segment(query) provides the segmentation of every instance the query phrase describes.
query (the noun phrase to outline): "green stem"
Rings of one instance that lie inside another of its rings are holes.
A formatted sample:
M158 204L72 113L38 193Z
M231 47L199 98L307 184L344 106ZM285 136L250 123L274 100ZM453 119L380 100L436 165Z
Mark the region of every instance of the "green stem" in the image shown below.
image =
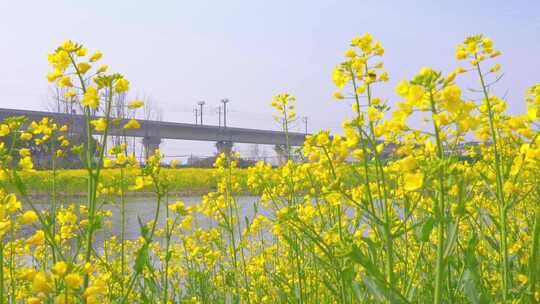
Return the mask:
M168 283L169 267L169 257L170 243L172 232L173 227L169 227L169 199L167 194L166 198L166 202L165 208L166 214L165 218L166 228L165 227L166 235L165 261L164 278L164 287L163 304L167 304L168 298L168 287L169 281Z
M540 269L539 265L540 261L539 262L540 252L540 209L537 209L535 219L532 237L532 244L530 256L531 260L529 264L529 292L531 295L531 299L533 303L537 303L534 295L536 291L536 286L538 274Z
M230 172L230 164L231 160L229 155L226 155L227 159L227 165L229 168L229 173L226 177L225 198L226 203L228 207L228 216L226 216L225 221L227 224L227 228L231 244L231 255L233 259L233 266L235 275L234 276L234 284L238 298L239 300L241 295L240 291L240 287L236 276L238 273L238 259L237 254L235 233L233 225L233 207L231 201L231 196L230 194L232 186L231 187Z
M370 136L366 135L366 140L370 141L374 152L376 166L375 167L376 179L378 187L379 197L383 197L384 209L384 219L383 232L386 252L385 257L386 258L385 271L387 275L387 279L390 284L394 284L394 258L393 237L391 231L391 223L389 207L387 196L386 183L384 174L378 152L376 150L376 140L373 123L370 120L369 124L370 130ZM356 76L351 66L350 70L356 106L358 112L356 116L360 122L360 102L357 90ZM373 207L373 200L369 184L369 180L367 166L367 161L365 161L366 180L366 184L368 191L370 203ZM369 82L367 85L367 93L368 105L371 106L372 102L372 94ZM362 147L366 158L367 156L367 150L364 143L362 143ZM358 130L360 134L364 133L361 127L358 124ZM381 191L381 183L383 186L385 190ZM365 70L367 75L367 64Z
M436 275L434 299L434 304L440 304L442 301L443 284L444 270L444 245L445 239L444 230L445 200L444 177L444 168L441 163L439 171L439 197L437 206L438 222L437 247L436 270ZM437 146L439 160L444 159L444 153L439 128L436 122L433 118L437 113L434 99L432 89L430 89L430 100L433 124Z
M484 97L486 101L489 121L489 125L493 142L493 146L495 159L496 183L496 193L499 204L499 220L501 225L500 230L500 236L501 242L500 255L502 256L503 268L501 274L503 302L506 302L508 297L509 281L509 258L507 240L507 208L504 195L503 194L503 176L501 170L501 156L498 147L498 139L494 124L494 116L492 107L483 75L479 64L477 55L475 53L475 59L477 60L476 69L479 76Z
M288 162L291 158L291 151L290 146L289 135L288 128L289 130L288 122L289 118L288 120L287 109L285 105L283 112L284 110L283 126L283 130L285 134L285 147L287 155L287 160Z
M125 281L124 277L125 275L125 189L124 172L124 168L122 167L120 171L121 175L121 290L122 294L124 293Z
M388 199L387 183L383 167L377 147L377 142L374 125L373 121L369 120L369 126L375 161L376 165L375 168L378 186L379 197L383 197L384 219L384 225L385 245L387 252L387 256L386 271L388 275L388 280L390 284L394 284L395 279L394 276L394 254L392 230L392 220L390 214L390 208L391 206ZM368 103L368 107L372 105L372 94L370 82L366 82ZM368 74L367 63L365 66L365 73ZM381 187L383 188L381 192Z
M52 155L51 161L52 169L52 191L51 216L51 234L54 241L56 233L56 207L57 199L56 179L57 175L56 168L56 161L55 148L52 139L50 148ZM53 263L56 263L56 258L55 247L51 246L52 255Z
M3 239L0 243L0 304L3 304L4 302L4 256L4 244Z
M106 101L106 109L105 118L107 125L104 131L98 156L98 160L95 172L93 170L90 166L89 187L88 199L89 203L89 213L88 220L89 224L87 234L87 239L85 261L87 263L89 262L92 254L92 240L93 238L96 214L96 207L97 189L107 141L109 129L109 122L110 118L113 93L113 87L111 83L108 88L108 97ZM88 275L85 275L85 288L88 283ZM87 153L89 152L91 146L90 143L87 147ZM90 134L92 130L88 129L86 133ZM90 165L92 165L90 159Z
M145 240L146 246L152 243L156 228L162 201L162 194L159 182L159 169L158 172L153 176L153 180L155 185L155 189L157 196L157 205L151 229L149 234L148 239ZM122 298L123 299L119 302L123 304L126 303L139 275L143 272L141 271L136 271L132 276L129 282L127 290Z
M15 281L15 277L14 273L16 265L15 264L15 229L14 224L10 225L10 242L9 263L10 287L11 287L10 298L10 303L15 303L16 301L16 294L15 290L16 288Z

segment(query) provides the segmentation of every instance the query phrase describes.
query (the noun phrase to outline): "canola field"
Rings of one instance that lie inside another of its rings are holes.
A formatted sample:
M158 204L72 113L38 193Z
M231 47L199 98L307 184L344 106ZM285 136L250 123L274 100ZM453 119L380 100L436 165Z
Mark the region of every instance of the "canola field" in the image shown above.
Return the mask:
M89 127L103 133L92 141L90 132L84 144L73 146L65 136L68 128L48 119L31 123L22 118L12 118L0 123L0 240L0 303L437 303L536 303L540 302L540 144L538 123L540 118L540 85L530 84L523 101L511 101L521 105L520 115L509 115L507 101L493 93L503 71L497 60L502 54L491 39L480 35L467 37L456 46L455 70L443 71L425 66L395 87L396 96L386 102L378 95L389 79L383 63L384 47L369 34L353 38L331 76L336 86L335 102L352 104L349 118L343 122L343 135L335 135L323 130L309 137L300 151L286 146L287 154L303 161L287 161L276 169L262 162L244 172L236 169L237 154L219 156L211 178L201 171L165 169L159 149L141 166L123 145L107 147L109 126L118 122L111 118L112 99L129 90L129 81L119 73L109 73L100 52L89 53L81 44L66 40L49 55L49 81L66 90L65 99L83 108ZM156 216L149 222L139 221L140 237L134 240L125 239L125 198L139 192L151 192ZM35 172L30 143L52 147L51 163L69 151L78 154L86 169L79 171ZM168 203L167 196L182 187L195 188L208 182L215 183L214 190L204 195L201 205L189 206L180 201ZM285 132L296 118L294 96L284 92L271 101ZM103 224L111 214L102 209L105 200L119 205L121 231L96 248L96 236L109 228ZM51 205L45 210L37 210L31 194L43 179L58 185L51 192ZM254 216L242 216L236 197L246 188L261 200L252 206ZM55 192L70 192L83 193L83 205L61 206L55 200ZM143 103L136 100L128 104L128 111L136 111ZM133 119L121 128L140 128ZM382 156L387 147L392 147L391 155ZM156 225L158 220L166 222L163 228ZM198 225L201 218L211 225ZM31 235L19 234L24 227Z
M56 170L38 170L27 172L23 172L20 174L22 181L28 189L30 195L39 198L49 198L53 194L53 188L57 195L66 197L73 196L86 196L88 176L87 171L83 169L58 169ZM197 168L161 168L162 174L170 177L170 184L168 190L170 194L193 195L200 195L215 190L217 182L215 169ZM127 169L122 173L119 168L109 168L102 171L101 178L103 185L111 184L114 180L118 180L122 174L127 183L134 183L139 171ZM242 188L247 190L246 185L246 170L242 169L237 169L234 174L239 175ZM152 189L148 187L136 192L127 192L126 195L137 195L135 196L147 195L152 196ZM119 194L117 189L105 189L104 191L111 190L111 194ZM13 191L17 189L11 186L7 189Z

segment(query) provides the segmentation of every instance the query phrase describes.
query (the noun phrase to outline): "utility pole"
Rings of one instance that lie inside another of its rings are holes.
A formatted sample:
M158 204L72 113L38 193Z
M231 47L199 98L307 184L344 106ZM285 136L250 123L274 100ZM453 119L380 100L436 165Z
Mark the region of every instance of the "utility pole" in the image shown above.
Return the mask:
M218 106L217 110L218 114L218 126L221 127L221 106Z
M194 110L195 118L195 123L197 126L198 122L198 114L199 116L198 111L198 110L195 106Z
M228 101L229 103L229 99L225 98L220 101L223 103L223 110L224 122L223 124L225 129L227 127L227 123L226 125L227 119L227 106L226 108Z
M203 106L205 105L205 101L199 101L198 104L200 107L200 124L203 125Z
M309 117L305 116L303 117L302 118L303 123L304 121L305 133L307 136L308 132L308 118Z

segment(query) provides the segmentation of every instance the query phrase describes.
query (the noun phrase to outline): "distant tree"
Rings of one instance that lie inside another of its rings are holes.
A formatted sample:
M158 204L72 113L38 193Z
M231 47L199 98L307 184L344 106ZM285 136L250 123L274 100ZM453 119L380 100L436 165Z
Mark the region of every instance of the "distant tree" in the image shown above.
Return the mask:
M128 103L127 98L127 93L116 94L113 100L112 107L112 112L111 116L113 119L126 119L133 118L129 116L130 112L127 107ZM113 146L118 146L122 144L128 144L128 138L124 135L119 135L117 136L111 136L110 138Z
M144 94L136 99L144 101L144 105L142 110L142 119L146 120L163 121L163 112L158 103L155 102L151 95ZM145 153L143 145L141 143L140 148L139 158L142 159L144 158L144 153ZM133 152L136 148L135 140L133 142Z
M151 120L162 121L163 119L163 112L158 103L155 102L153 98L149 95L144 95L143 97L138 99L144 101L143 112L143 119L147 120Z
M249 146L248 151L248 158L254 160L260 160L262 157L263 152L264 152L258 144L253 144Z

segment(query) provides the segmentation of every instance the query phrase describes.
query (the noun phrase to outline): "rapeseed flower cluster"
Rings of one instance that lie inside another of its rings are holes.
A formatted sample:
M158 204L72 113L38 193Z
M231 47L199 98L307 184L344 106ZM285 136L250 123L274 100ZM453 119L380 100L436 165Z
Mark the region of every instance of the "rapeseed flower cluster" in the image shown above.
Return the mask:
M198 206L170 200L174 170L163 170L163 154L156 149L142 166L124 144L107 148L110 128L128 129L141 127L135 119L120 123L111 118L112 96L129 91L129 81L119 74L107 74L108 65L95 66L103 56L100 51L90 55L82 45L67 40L48 57L53 70L46 79L68 89L65 97L80 104L87 119L87 141L72 147L67 135L68 128L48 119L32 123L23 118L12 118L0 123L0 303L399 303L540 303L540 144L538 124L540 117L540 83L526 90L523 115L508 115L506 101L493 94L492 86L501 78L501 66L494 61L500 54L491 39L479 35L468 37L456 47L456 59L465 65L447 73L426 66L396 86L396 102L387 101L376 94L389 79L382 60L385 48L369 34L355 37L331 76L338 90L332 95L340 102L352 104L351 118L343 122L343 135L324 130L308 136L300 150L285 144L287 157L277 169L262 161L247 170L247 189L242 186L236 153L217 156L215 190L205 195ZM88 189L84 201L59 206L53 186L50 205L43 209L35 204L20 176L34 170L33 152L27 142L51 146L53 161L74 150L86 166ZM148 223L139 219L139 238L126 238L126 194L143 190L152 192L155 198L154 213ZM286 135L296 118L294 96L284 92L271 101ZM111 211L104 208L105 203L118 205L120 232L111 235ZM467 92L456 82L466 75L476 78L479 86ZM243 204L236 198L247 190L257 197L250 206ZM112 178L103 178L110 167L121 172ZM135 110L144 104L133 100L126 108ZM127 179L127 173L137 172L134 180ZM426 122L420 128L412 120ZM98 243L98 234L107 236Z

